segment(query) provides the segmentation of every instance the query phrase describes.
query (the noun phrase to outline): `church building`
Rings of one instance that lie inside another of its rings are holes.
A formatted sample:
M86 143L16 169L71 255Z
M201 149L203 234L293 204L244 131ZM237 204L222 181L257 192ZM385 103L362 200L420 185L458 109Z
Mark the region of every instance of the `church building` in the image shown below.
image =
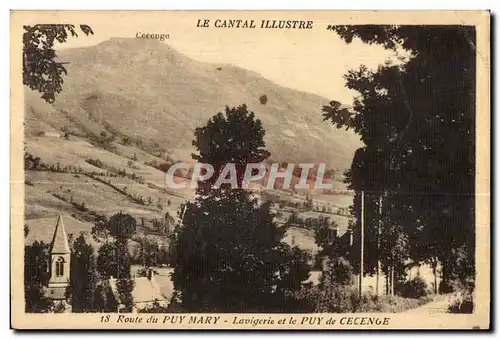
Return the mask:
M70 305L66 302L67 298L67 290L70 284L70 275L71 253L63 220L62 215L59 215L52 239L50 251L50 257L49 270L50 278L48 283L48 287L46 291L46 296L56 302L60 302L66 305L66 310Z
M50 247L49 278L48 284L45 289L45 295L55 303L64 307L64 312L72 312L70 298L68 291L71 282L70 278L71 264L71 251L62 215L59 215L54 231ZM149 269L146 277L133 277L134 287L132 292L133 304L133 312L137 312L139 309L146 308L156 303L166 307L168 302L161 292L159 286L156 281L153 270ZM118 280L110 276L109 283L110 294L118 306L116 311L120 311L123 306L120 299L117 286Z

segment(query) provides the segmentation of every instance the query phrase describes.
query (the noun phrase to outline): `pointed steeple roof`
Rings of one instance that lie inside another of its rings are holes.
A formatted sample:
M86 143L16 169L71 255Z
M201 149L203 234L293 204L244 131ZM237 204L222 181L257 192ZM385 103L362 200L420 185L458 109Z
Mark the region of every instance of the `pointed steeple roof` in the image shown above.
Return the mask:
M51 246L51 254L69 254L70 250L67 236L64 225L62 215L59 215L54 233Z

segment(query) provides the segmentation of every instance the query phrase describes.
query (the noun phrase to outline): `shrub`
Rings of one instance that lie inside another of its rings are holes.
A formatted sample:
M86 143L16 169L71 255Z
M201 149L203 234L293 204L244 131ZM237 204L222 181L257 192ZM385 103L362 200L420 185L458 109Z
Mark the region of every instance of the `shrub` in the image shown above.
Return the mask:
M310 288L307 297L310 304L316 305L314 312L353 313L368 313L372 312L391 313L397 313L418 307L431 301L432 299L428 297L414 298L404 298L400 296L391 296L387 295L377 296L366 293L360 296L359 292L355 286L350 285L332 284L326 288Z
M356 290L352 285L352 268L348 262L343 258L335 258L337 259L328 260L325 268L320 278L319 285L319 290L315 297L316 299L316 312L355 312L360 304L360 297Z
M323 273L320 279L320 285L335 283L342 285L351 285L353 273L353 269L349 262L342 257L337 258L328 260L327 264L326 269Z
M471 280L464 279L460 280L458 279L451 282L452 290L456 292L453 294L453 298L447 310L451 313L473 313L473 301L474 281L470 279Z
M402 285L401 290L401 296L407 298L419 298L424 296L427 295L427 284L419 275L411 280L407 281Z
M99 159L95 159L89 158L91 159L87 159L86 162L98 168L103 168L104 166L104 164Z
M453 292L453 290L452 285L448 282L444 280L443 280L439 283L439 287L438 290L440 294L447 294Z
M144 164L155 168L166 173L170 168L173 164L172 162L162 162L158 161L155 159L154 159L150 161L145 161Z
M393 313L397 313L401 312L418 307L432 300L432 299L428 297L414 298L404 298L400 296L394 296L386 295L378 296L368 295L364 295L360 300L360 305L356 312L372 312Z
M337 283L334 283L320 287L319 293L315 294L317 305L315 312L342 313L351 313L357 311L361 303L359 294L354 287Z
M158 275L158 272L155 270L148 268L142 268L138 270L136 274L137 274L138 277L148 277L149 272L153 273L154 275Z
M66 310L66 305L62 302L61 301L54 303L54 305L52 311L55 313L64 313Z
M138 310L138 313L167 313L169 312L169 308L165 306L157 300L155 300L151 305L147 305L145 308L141 309Z
M469 313L467 314L473 313L473 298L471 293L467 292L462 293L458 292L460 293L456 293L450 304L448 308L448 312L453 313Z
M45 168L45 166L39 157L36 157L26 152L25 151L24 158L24 168L27 170L41 170Z

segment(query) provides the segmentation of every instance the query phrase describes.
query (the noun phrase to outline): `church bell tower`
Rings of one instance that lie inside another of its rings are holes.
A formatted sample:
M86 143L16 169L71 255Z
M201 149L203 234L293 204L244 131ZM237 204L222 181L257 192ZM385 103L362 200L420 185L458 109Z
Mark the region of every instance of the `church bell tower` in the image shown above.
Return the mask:
M50 279L48 284L47 297L55 301L66 301L66 293L67 289L70 284L70 266L71 252L69 247L68 240L63 221L62 215L59 215L55 229L51 245L50 258Z

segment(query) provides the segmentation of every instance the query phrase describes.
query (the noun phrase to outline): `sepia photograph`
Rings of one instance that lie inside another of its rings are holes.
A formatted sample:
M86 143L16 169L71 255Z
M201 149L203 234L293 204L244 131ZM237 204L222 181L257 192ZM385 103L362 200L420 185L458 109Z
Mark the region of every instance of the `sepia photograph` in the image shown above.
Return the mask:
M258 11L46 12L12 11L11 16L11 190L11 297L12 327L19 329L330 329L489 329L490 304L490 201L489 12L358 12Z

